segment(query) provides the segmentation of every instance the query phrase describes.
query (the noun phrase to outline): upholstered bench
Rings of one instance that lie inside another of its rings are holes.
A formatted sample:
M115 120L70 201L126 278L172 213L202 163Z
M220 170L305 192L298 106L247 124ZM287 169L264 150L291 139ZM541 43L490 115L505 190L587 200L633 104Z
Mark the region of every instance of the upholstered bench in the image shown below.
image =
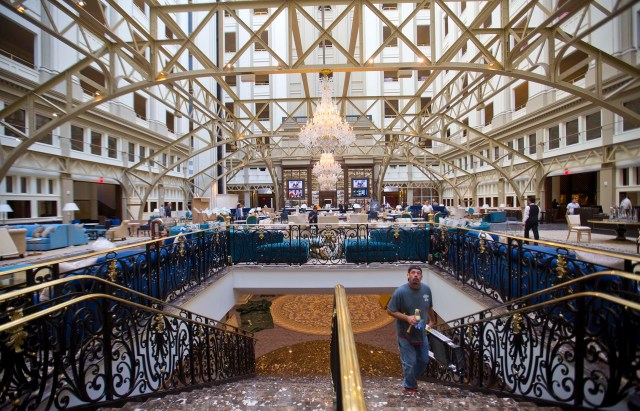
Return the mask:
M285 240L281 242L264 244L258 246L256 251L258 263L279 263L302 264L306 263L309 259L310 249L309 241L305 239L293 239L289 240Z
M344 243L345 257L347 263L389 262L393 261L397 261L399 253L399 246L388 242L371 240L359 238L357 239L346 239Z
M427 261L430 251L430 239L431 231L423 228L400 228L397 232L393 229L375 229L370 231L370 241L391 243L399 248L398 259L402 261Z

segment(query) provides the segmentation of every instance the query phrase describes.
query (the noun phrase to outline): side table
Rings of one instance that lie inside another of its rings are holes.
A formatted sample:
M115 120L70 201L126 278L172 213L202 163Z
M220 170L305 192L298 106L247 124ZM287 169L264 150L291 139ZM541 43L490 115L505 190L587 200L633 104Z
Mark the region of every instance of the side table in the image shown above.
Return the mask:
M27 250L29 253L29 251L32 252L28 255L38 255L42 254L42 250L38 250L39 244L40 246L40 241L36 239L29 239L25 241L28 243L26 244L33 244L33 250Z

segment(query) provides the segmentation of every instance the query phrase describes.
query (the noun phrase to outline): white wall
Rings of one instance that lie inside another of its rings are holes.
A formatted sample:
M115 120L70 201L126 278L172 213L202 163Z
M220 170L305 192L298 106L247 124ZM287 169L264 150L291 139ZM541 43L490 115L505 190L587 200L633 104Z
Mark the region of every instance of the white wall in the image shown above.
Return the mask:
M217 320L222 319L235 304L240 296L247 294L332 294L336 285L340 284L344 286L348 294L390 294L396 288L406 282L407 266L384 266L378 267L355 267L351 268L335 267L311 268L295 266L289 267L232 267L229 273L195 297L184 304L184 308ZM423 266L424 280L432 289L435 310L442 319L448 321L477 312L488 307L471 298L458 287L452 285L439 274Z

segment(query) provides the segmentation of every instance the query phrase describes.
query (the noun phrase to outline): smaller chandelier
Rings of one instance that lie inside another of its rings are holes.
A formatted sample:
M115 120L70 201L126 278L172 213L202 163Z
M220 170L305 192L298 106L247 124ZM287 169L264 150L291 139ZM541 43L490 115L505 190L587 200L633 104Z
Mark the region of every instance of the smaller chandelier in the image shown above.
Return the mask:
M319 162L315 164L311 172L316 175L326 174L335 175L337 176L342 170L340 164L336 162L332 153L322 153Z
M321 100L312 118L308 120L307 124L303 126L299 135L299 139L301 143L306 149L312 153L342 152L355 142L355 135L350 125L342 119L332 98L333 92L333 79L328 77L329 71L322 71L323 76L320 81L321 93Z
M339 174L343 171L341 167L335 160L332 153L322 153L319 162L315 164L312 170L312 173L317 176L318 181L321 190L327 190L334 189L338 179Z
M322 174L317 176L318 181L320 188L320 190L324 191L335 190L335 187L337 183L338 177L337 175Z

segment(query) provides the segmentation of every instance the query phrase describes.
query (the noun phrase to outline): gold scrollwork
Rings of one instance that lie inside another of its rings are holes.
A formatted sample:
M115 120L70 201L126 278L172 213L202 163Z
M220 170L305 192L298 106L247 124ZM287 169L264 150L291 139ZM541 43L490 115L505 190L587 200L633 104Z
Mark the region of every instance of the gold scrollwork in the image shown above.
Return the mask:
M107 276L111 282L115 282L117 278L118 274L118 265L115 259L112 259L109 264L108 267Z
M325 240L330 241L334 240L336 236L334 231L329 229L330 230L325 230L322 232L322 236Z
M394 238L399 238L399 225L395 225L394 228Z
M484 254L486 250L486 241L484 237L480 237L479 246L479 250L480 254Z
M472 340L474 335L473 326L467 326L466 329L467 327L466 333L467 339L471 341Z
M567 272L567 262L565 256L561 254L558 254L557 261L556 269L557 273L558 280L562 280Z
M521 333L523 325L523 318L521 314L517 313L513 315L512 326L513 334L518 335Z
M441 241L444 242L445 242L446 238L446 230L444 226L442 226L440 227L440 231Z
M264 228L260 227L262 228L259 228L259 236L258 236L260 240L263 240L264 238Z
M164 316L161 314L157 314L154 318L154 323L155 321L154 327L155 331L159 334L163 334L165 330L166 326L165 325Z
M179 244L179 253L181 257L185 255L186 251L184 245L184 241L180 241Z
M19 353L23 352L23 345L28 334L24 329L22 325L20 325L11 329L10 330L10 337L5 343L6 346L14 350L14 352ZM23 313L22 308L16 309L12 307L8 309L11 321L15 321L23 317Z

